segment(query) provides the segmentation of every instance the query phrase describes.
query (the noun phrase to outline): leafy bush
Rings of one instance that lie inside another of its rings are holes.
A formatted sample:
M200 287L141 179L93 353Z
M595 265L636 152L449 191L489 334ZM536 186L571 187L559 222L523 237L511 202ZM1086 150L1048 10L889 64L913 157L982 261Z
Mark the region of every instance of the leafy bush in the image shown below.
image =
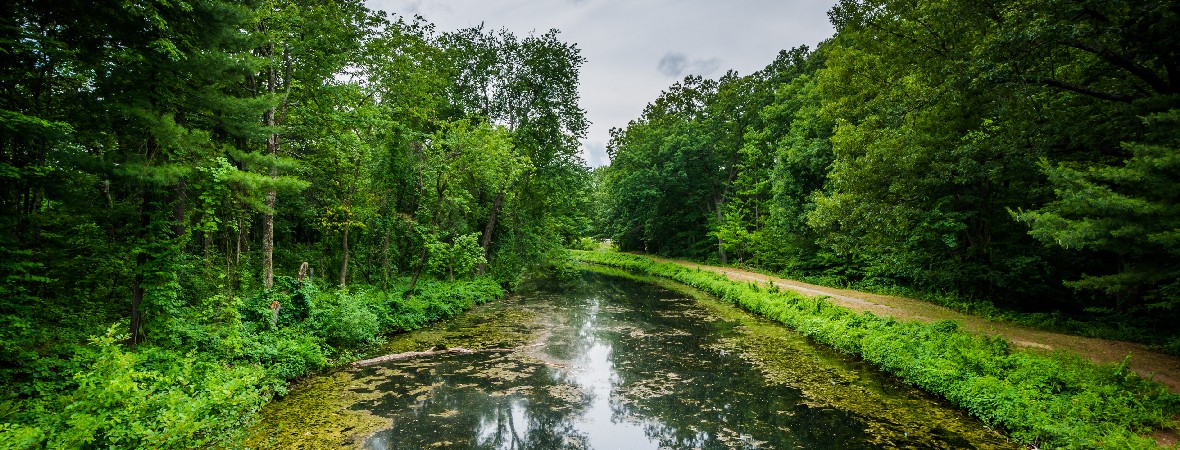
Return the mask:
M479 241L480 233L475 232L454 237L451 242L433 241L427 244L429 251L429 258L428 262L429 272L440 278L454 279L457 273L462 278L472 273L477 266L487 262L484 257L484 253Z
M291 380L327 366L327 360L321 339L301 332L297 329L286 328L275 332L266 332L254 335L245 341L241 359L248 362L260 364L267 369L271 376L278 380Z
M419 328L428 323L448 318L471 307L504 296L504 289L489 277L480 277L467 281L444 282L425 279L419 283L414 294L407 298L395 298L384 321L392 330L407 331Z
M381 331L379 316L380 305L374 302L378 296L368 293L350 294L344 290L327 294L322 294L317 297L318 308L313 316L315 323L311 331L324 338L327 344L336 347L355 347L365 345L374 341Z
M860 357L922 389L944 397L990 424L1004 426L1015 440L1028 444L1043 444L1043 448L1088 448L1112 445L1117 448L1155 448L1154 440L1139 435L1155 428L1175 426L1174 419L1180 410L1180 396L1168 392L1162 385L1140 378L1128 369L1127 361L1120 365L1096 365L1075 355L1060 353L1049 356L1025 352L1013 352L1003 338L974 336L959 329L957 323L944 321L932 323L902 322L865 313L854 313L817 298L807 298L792 292L765 291L756 285L734 282L716 273L655 262L644 257L615 253L574 251L575 259L669 278L703 290L740 305L750 311L777 320L818 341Z
M586 251L591 251L598 250L601 244L598 240L588 237L581 237L571 243L569 247L572 249Z
M255 365L231 366L157 348L143 348L136 352L125 351L118 342L126 338L114 335L113 328L104 336L93 339L92 346L78 354L84 369L73 376L78 388L60 399L65 408L60 415L44 415L37 427L9 425L2 426L16 434L2 438L5 443L24 447L46 445L51 448L205 448L230 446L239 440L268 397L260 386L266 371Z
M380 335L416 329L504 295L503 288L487 277L452 283L423 279L413 295L404 299L402 293L369 290L320 292L314 285L278 276L275 290L241 300L216 294L178 309L169 340L125 349L111 327L105 335L92 339L90 345L81 346L73 359L33 359L26 372L36 374L34 381L22 384L22 391L0 394L23 396L19 402L0 399L0 448L235 448L271 394L285 394L287 381L307 375L356 354L356 350L376 343ZM277 301L282 305L277 323L273 326L270 304Z
M0 448L13 449L30 449L39 448L46 438L45 431L37 427L31 426L8 423L0 423Z

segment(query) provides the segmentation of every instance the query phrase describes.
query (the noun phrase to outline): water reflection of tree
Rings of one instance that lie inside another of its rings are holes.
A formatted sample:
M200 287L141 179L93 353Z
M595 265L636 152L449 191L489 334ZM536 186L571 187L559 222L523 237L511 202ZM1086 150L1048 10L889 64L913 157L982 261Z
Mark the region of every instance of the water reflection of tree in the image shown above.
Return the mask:
M669 301L675 294L643 284L612 283L616 285L631 284L624 293L607 292L604 303L624 305L613 319L642 329L638 335L607 330L600 332L599 339L607 340L613 348L610 360L616 372L611 401L612 421L631 421L641 425L647 438L663 447L713 449L746 448L844 448L869 447L861 420L847 412L830 409L814 409L803 405L799 391L783 386L767 386L760 374L736 357L708 351L730 324L692 319L684 310L693 307L690 301Z
M546 365L505 356L490 358L483 355L438 356L438 363L429 369L412 372L409 379L395 381L393 386L382 386L389 395L373 401L358 403L354 408L367 410L391 419L391 427L376 434L365 444L369 449L422 448L437 442L449 442L449 448L502 449L586 449L587 436L576 431L575 420L581 413L579 407L583 402L569 403L554 397L544 387L553 383L553 376ZM408 394L425 386L436 386L427 393ZM515 364L516 368L506 371L496 365Z
M570 414L547 414L546 410L553 411L541 405L531 404L528 400L515 399L504 402L490 410L485 410L478 431L478 441L474 447L492 449L587 449L587 436L576 431ZM517 418L524 418L525 424L516 424Z
M405 378L392 378L376 390L392 394L356 407L391 419L391 427L367 443L368 448L421 448L444 441L447 448L503 449L586 449L594 439L587 432L587 414L598 399L613 423L627 422L639 427L650 443L636 443L636 447L659 445L668 448L869 448L864 422L853 413L827 408L812 408L803 404L799 391L783 386L767 386L760 373L733 355L716 352L719 337L733 332L734 323L704 320L692 300L674 300L678 296L650 285L611 277L603 283L589 275L590 284L560 296L536 292L526 303L549 319L545 363L516 354L448 355L402 365ZM601 386L606 378L610 398L595 399L591 390L586 388L579 399L557 394L548 386ZM595 351L602 367L588 367L588 356ZM409 393L422 386L437 386L428 393ZM614 431L590 424L593 433ZM575 367L572 371L547 365ZM512 368L496 367L508 363L517 364Z
M765 387L760 375L737 359L705 350L732 324L695 319L684 311L692 306L692 301L670 301L675 295L650 285L613 278L599 284L591 275L589 288L555 298L543 294L551 324L546 355L570 366L583 367L582 373L559 369L516 355L449 355L403 365L407 378L390 380L378 391L396 393L356 406L392 419L392 426L369 441L368 448L418 448L442 441L452 448L501 449L588 449L591 437L579 430L589 405L595 400L588 391L579 401L555 396L546 386L584 384L585 370L611 370L611 394L608 400L612 423L629 422L639 426L649 441L668 448L740 448L773 447L863 447L863 425L848 413L832 410L813 410L801 404L798 392L785 387ZM606 367L586 367L584 358L597 346L606 347ZM427 393L408 394L422 386L437 386ZM647 395L636 395L635 387L648 387ZM507 370L496 366L510 363L517 366Z

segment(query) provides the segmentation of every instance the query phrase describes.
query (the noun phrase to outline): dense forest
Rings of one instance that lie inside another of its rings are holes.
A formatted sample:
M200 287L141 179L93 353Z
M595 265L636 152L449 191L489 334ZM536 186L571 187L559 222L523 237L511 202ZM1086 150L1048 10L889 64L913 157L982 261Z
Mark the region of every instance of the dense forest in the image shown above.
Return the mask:
M1147 327L1117 335L1171 333L1180 314L1180 31L1180 4L1172 1L973 1L843 0L828 13L838 33L815 48L799 47L783 52L763 70L744 76L731 72L714 80L692 75L664 90L629 126L612 131L611 166L595 170L597 233L624 249L747 265L838 284L909 289L1027 313L1064 312L1053 316Z
M588 125L577 100L580 51L553 31L522 36L480 27L443 33L421 19L390 18L355 1L249 1L53 2L16 0L0 7L0 337L0 447L104 448L233 447L268 397L283 391L288 380L330 365L387 333L412 328L496 296L588 227L589 170L576 151Z
M612 130L608 166L591 170L577 152L589 125L578 100L581 51L555 31L520 36L483 26L443 32L425 20L370 11L360 0L218 0L105 2L12 0L0 3L0 448L210 448L239 446L261 407L299 377L356 359L388 334L417 328L513 290L528 272L568 257L564 249L609 238L618 249L744 265L829 283L909 292L1084 324L1180 351L1180 143L1180 3L1172 1L958 0L842 0L828 13L837 33L817 46L787 49L762 70L749 75L689 76L668 88L625 128Z

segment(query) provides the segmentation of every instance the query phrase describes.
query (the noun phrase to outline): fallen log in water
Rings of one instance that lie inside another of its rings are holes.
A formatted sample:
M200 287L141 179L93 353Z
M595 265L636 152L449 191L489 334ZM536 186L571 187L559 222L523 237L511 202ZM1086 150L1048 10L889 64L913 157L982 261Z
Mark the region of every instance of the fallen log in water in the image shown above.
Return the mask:
M413 351L387 355L353 362L351 366L360 367L392 361L394 361L445 354L460 354L483 353L510 352L516 351L530 346L522 346L513 348L494 348L473 350L461 347L457 347L438 350L420 351Z

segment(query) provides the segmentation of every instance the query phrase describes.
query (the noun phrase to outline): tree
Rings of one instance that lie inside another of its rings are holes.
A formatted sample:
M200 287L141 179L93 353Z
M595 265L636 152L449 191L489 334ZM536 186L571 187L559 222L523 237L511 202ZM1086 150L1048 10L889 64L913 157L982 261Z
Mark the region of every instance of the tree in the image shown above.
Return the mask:
M256 137L259 129L242 125L244 116L255 115L263 104L233 91L244 79L250 59L244 58L250 42L239 31L253 21L251 11L238 5L210 1L179 5L133 5L125 14L115 15L107 26L109 46L95 69L94 88L112 113L108 117L117 150L102 155L115 182L125 183L138 207L133 255L136 255L130 314L130 341L142 342L149 322L162 332L180 303L176 267L182 260L182 250L190 238L188 198L189 183L197 167L212 165L227 139Z
M280 185L277 159L283 153L280 146L281 130L292 108L307 107L305 103L316 95L315 90L333 86L333 78L359 59L358 54L371 30L381 21L358 1L335 2L331 1L309 0L294 2L266 2L259 9L265 13L259 20L258 31L263 42L256 52L266 63L261 74L256 79L255 92L270 99L271 104L262 117L263 124L271 130L265 141L264 155L274 161L267 165L266 174L270 176L274 185L266 186L263 213L262 261L263 283L267 290L273 288L274 219L276 203ZM346 261L342 273L347 271Z
M1014 211L1015 217L1030 226L1030 234L1047 244L1064 248L1095 261L1067 284L1084 292L1105 293L1115 310L1151 309L1176 313L1180 294L1175 280L1180 267L1175 239L1178 183L1175 168L1180 100L1180 44L1170 32L1180 24L1180 13L1172 2L1066 2L1049 1L1035 3L1028 8L1003 10L1001 33L994 34L984 47L984 59L1006 63L994 76L1008 83L1030 86L1044 105L1063 106L1066 113L1054 117L1043 127L1055 131L1044 143L1069 150L1048 155L1039 165L1053 189L1052 200L1039 207Z
M717 88L717 82L690 75L672 86L646 107L641 118L629 123L626 129L614 129L608 151L611 161L611 168L604 180L609 200L607 210L608 223L612 224L611 237L622 250L640 250L672 255L713 254L719 250L716 238L709 242L708 235L711 220L715 220L719 200L724 188L717 176L729 177L734 167L722 168L705 128L700 126L705 110Z
M826 69L819 73L818 87L825 100L821 117L836 125L831 144L835 159L828 177L828 190L815 196L815 208L808 216L808 224L820 232L822 241L836 259L854 261L849 277L884 278L936 290L1009 299L1021 298L1042 283L1025 283L1019 280L1045 280L1048 255L1027 253L1029 243L1006 214L1006 207L1035 204L1039 199L1027 193L1038 189L1041 182L1032 169L1042 149L1029 149L1019 139L1008 139L1005 129L1033 117L1012 113L1010 106L1022 93L994 88L974 62L980 42L995 26L987 6L955 2L845 1L830 13L840 32L827 55Z
M755 138L767 141L773 148L772 198L768 208L771 219L763 239L760 260L770 267L777 268L787 267L811 271L822 269L826 263L819 258L823 248L818 244L819 235L807 225L807 216L815 207L814 199L827 188L828 174L834 159L831 141L834 123L821 115L824 100L819 91L817 72L825 56L826 44L822 44L819 50L808 54L805 49L797 49L788 54L790 64L779 72L795 75L776 89L774 102L762 110L763 120L768 126Z
M504 127L510 136L514 154L528 162L529 169L522 172L502 198L498 189L489 199L493 206L484 213L485 232L481 238L490 262L499 262L503 272L496 276L503 279L540 260L576 235L571 217L579 215L577 195L588 180L588 170L578 154L579 143L588 126L577 92L578 73L584 60L576 46L560 41L558 31L518 38L507 31L489 32L477 27L443 35L440 41L447 48L456 81L448 92L459 110L458 117L479 118Z

